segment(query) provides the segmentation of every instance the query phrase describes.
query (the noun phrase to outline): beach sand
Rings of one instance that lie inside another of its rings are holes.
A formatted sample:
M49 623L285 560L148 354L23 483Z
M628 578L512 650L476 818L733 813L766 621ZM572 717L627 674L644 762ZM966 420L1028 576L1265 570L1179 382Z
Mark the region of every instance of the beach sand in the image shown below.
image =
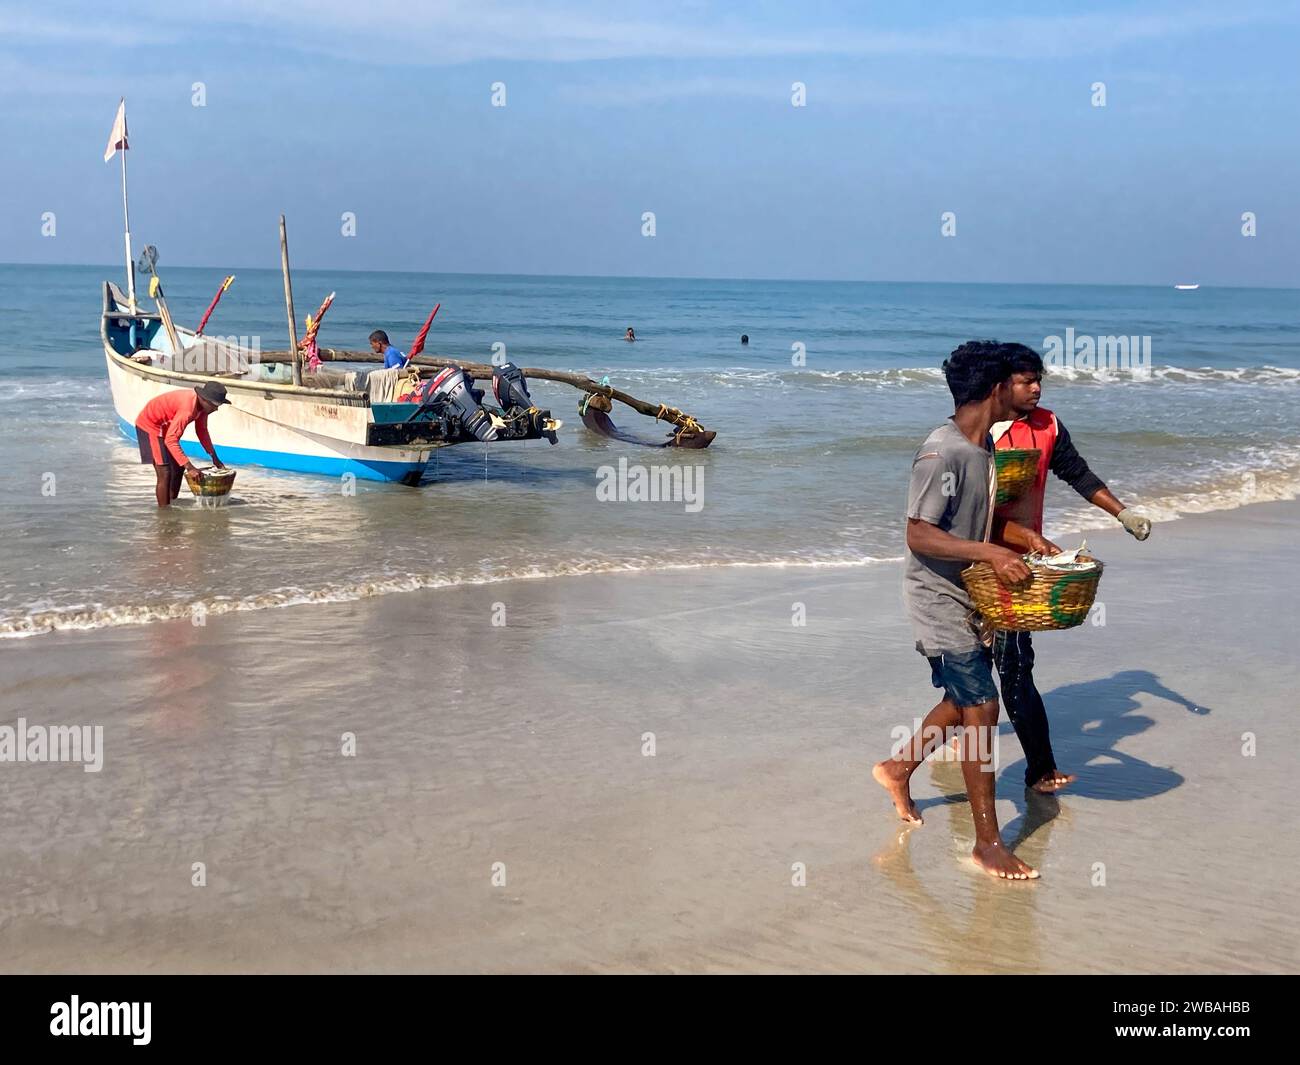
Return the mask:
M935 700L901 611L898 563L838 568L738 568L521 581L184 621L34 637L0 645L5 680L0 723L104 725L104 767L0 763L0 957L7 972L607 971L1278 972L1296 968L1299 853L1290 769L1296 766L1300 504L1271 503L1159 525L1144 545L1117 529L1087 537L1108 568L1100 589L1106 622L1035 639L1059 763L1081 776L1060 798L1026 798L1019 744L1003 724L997 802L1007 839L1044 874L1035 884L1002 884L975 870L959 765L934 760L914 777L925 826L903 830L869 769ZM206 886L192 886L193 862L205 862ZM345 732L356 734L355 757L340 753Z

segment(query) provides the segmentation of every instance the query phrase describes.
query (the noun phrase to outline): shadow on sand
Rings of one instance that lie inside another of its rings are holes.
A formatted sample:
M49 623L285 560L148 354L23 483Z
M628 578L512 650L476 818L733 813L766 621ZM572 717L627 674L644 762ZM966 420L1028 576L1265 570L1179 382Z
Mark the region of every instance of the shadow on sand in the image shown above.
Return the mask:
M1115 749L1120 741L1146 732L1156 724L1154 719L1140 713L1139 695L1147 694L1178 704L1192 714L1206 715L1212 712L1163 684L1156 674L1143 670L1126 670L1105 678L1059 687L1044 694L1057 764L1068 772L1076 772L1080 778L1059 794L1115 801L1125 801L1155 797L1181 785L1185 779L1171 769L1156 766ZM1020 791L1024 784L1024 759L1002 768L999 784L1008 790ZM1015 734L1010 722L1003 719L999 731L1006 736Z
M1112 801L1128 801L1159 796L1181 785L1186 779L1174 770L1152 764L1116 749L1120 741L1145 732L1156 724L1155 720L1138 712L1143 708L1137 697L1146 693L1180 705L1189 712L1203 716L1212 712L1163 684L1154 672L1129 669L1101 679L1062 686L1044 694L1057 764L1064 770L1078 774L1078 780L1057 794L1065 799L1073 796ZM999 777L998 796L1014 801L1018 817L1004 827L1004 834L1013 848L1059 812L1057 802L1028 801L1042 798L1024 786L1024 758L1002 767ZM964 790L916 802L920 810L968 802ZM1005 708L999 728L1000 740L1014 738L1014 729L1005 718Z

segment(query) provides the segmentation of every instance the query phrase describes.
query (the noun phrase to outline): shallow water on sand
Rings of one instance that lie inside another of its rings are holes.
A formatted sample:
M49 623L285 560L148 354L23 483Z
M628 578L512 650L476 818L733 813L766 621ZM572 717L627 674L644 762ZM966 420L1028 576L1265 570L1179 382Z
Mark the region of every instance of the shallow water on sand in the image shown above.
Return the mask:
M821 573L719 572L525 582L503 589L468 587L322 607L81 633L7 647L8 713L47 723L101 723L106 731L103 772L88 775L75 765L6 765L0 797L0 953L11 971L220 971L421 970L490 971L1280 972L1294 968L1297 849L1291 776L1300 723L1291 710L1300 675L1287 625L1260 628L1250 616L1292 617L1295 583L1276 580L1300 514L1291 504L1181 522L1142 546L1115 532L1096 538L1119 581L1106 591L1107 624L1035 639L1058 759L1081 779L1056 799L1025 795L1019 746L1005 729L999 746L998 815L1017 853L1044 873L1036 884L998 884L971 865L972 824L958 765L932 761L913 782L926 825L904 830L867 770L889 751L892 731L929 707L928 673L898 612L896 566ZM806 606L806 626L790 625L793 602ZM495 602L505 602L509 624L492 625ZM356 757L341 755L344 732L356 736ZM193 862L204 862L205 886L193 886Z

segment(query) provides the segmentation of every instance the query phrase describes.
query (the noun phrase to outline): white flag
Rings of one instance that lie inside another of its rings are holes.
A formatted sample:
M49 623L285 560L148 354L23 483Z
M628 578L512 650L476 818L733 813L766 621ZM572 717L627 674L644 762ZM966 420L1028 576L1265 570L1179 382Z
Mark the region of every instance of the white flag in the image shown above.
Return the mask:
M118 150L128 150L126 114L125 116L125 102L122 98L104 155L104 161L108 163Z

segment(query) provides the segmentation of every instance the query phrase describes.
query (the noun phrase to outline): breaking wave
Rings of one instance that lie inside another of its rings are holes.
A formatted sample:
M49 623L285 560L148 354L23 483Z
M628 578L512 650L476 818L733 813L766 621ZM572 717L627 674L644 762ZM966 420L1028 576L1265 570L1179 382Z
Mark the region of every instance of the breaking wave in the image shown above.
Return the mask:
M934 387L943 385L943 373L940 367L919 367L866 369L763 369L747 367L693 370L667 368L622 370L611 372L617 383L644 382L648 384L734 388L785 386L820 387L859 386L883 390L917 386ZM1050 368L1047 376L1052 385L1063 384L1106 385L1111 384L1160 385L1266 384L1293 385L1300 382L1300 369L1270 366L1244 367L1186 367L1163 365L1142 369L1106 369Z
M683 572L713 569L807 569L861 567L901 561L901 557L860 556L848 558L829 556L818 558L782 558L685 562L570 563L548 568L539 567L497 574L451 577L416 574L329 585L316 589L288 587L239 598L218 597L181 602L111 606L91 605L34 610L22 615L0 618L0 639L22 638L60 631L85 631L116 626L139 625L303 605L350 602L399 593L592 575Z
M1192 488L1144 498L1133 507L1157 523L1170 522L1186 516L1232 510L1258 503L1295 501L1300 498L1300 449L1282 449L1271 463L1254 466L1225 467L1200 482ZM1092 529L1114 527L1114 519L1095 507L1082 505L1060 513L1059 520L1049 521L1047 531L1051 534L1080 532Z

